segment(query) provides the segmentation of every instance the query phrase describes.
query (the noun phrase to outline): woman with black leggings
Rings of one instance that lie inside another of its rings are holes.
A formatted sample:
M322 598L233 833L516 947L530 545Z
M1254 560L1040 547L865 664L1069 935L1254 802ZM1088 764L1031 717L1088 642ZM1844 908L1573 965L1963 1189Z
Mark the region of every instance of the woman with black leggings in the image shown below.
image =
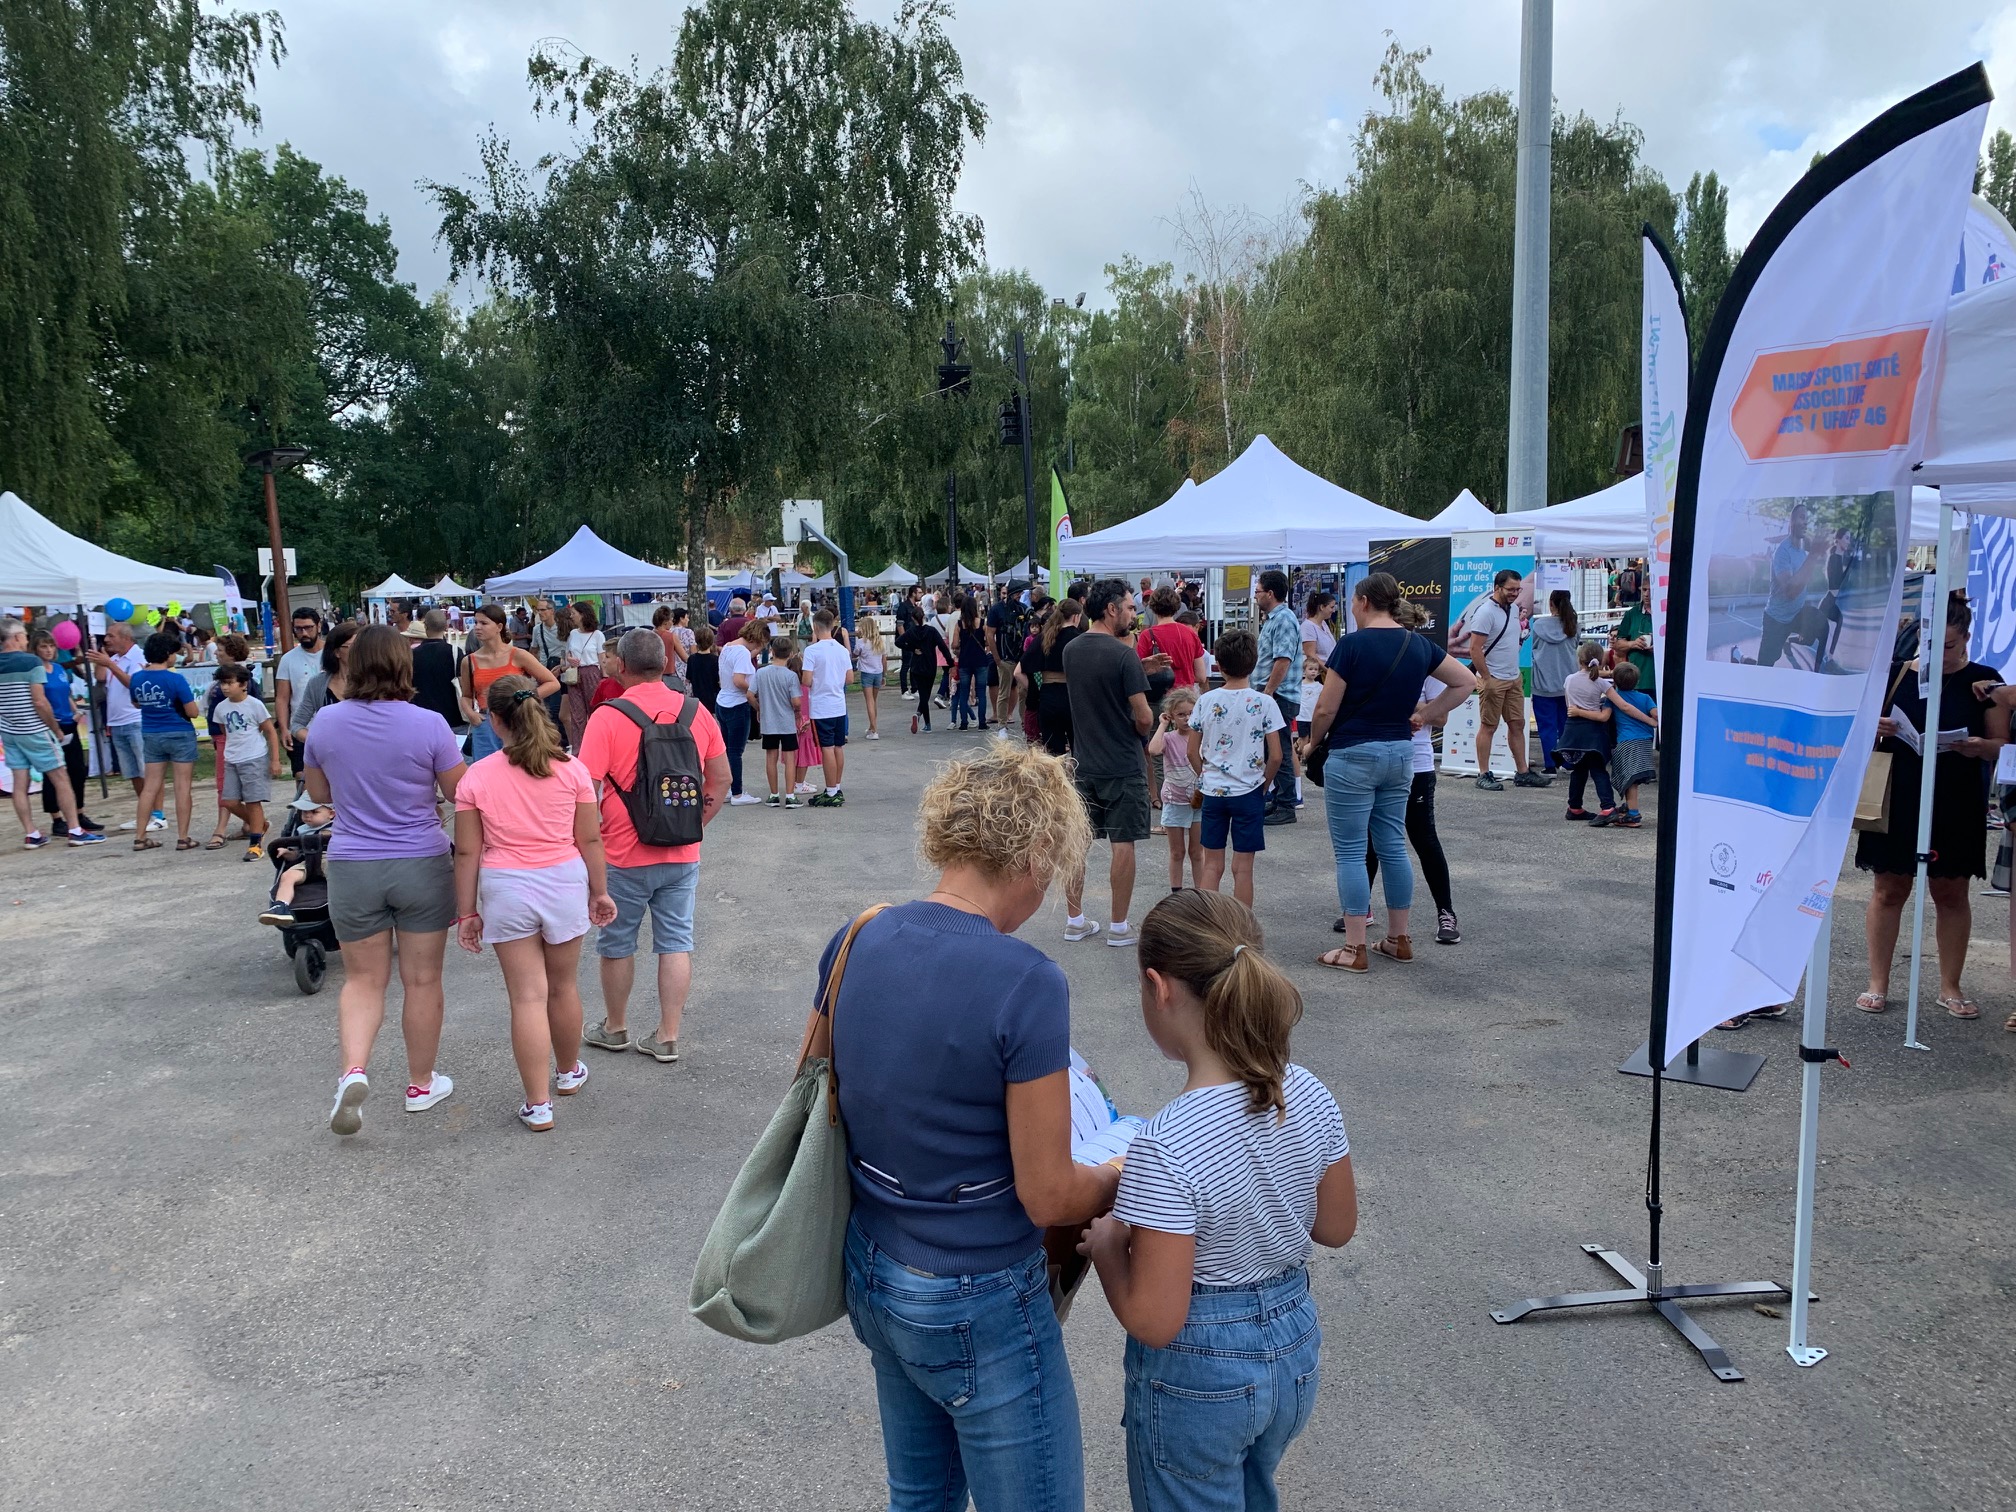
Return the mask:
M1084 607L1080 601L1068 598L1059 602L1046 623L1040 638L1041 653L1039 667L1041 685L1037 705L1039 727L1044 746L1050 754L1061 757L1071 750L1072 724L1068 688L1063 668L1063 658L1066 647L1083 632Z
M1413 774L1405 810L1406 837L1437 907L1436 943L1450 945L1460 943L1460 931L1453 903L1450 871L1436 826L1434 805L1436 778L1431 726L1425 723L1416 728L1413 738ZM1402 599L1393 617L1405 628L1415 628L1428 617L1412 600ZM1420 701L1427 704L1443 691L1444 685L1432 677L1425 682ZM1368 868L1370 877L1376 881L1379 860L1368 844ZM1339 917L1333 928L1344 933L1345 921Z

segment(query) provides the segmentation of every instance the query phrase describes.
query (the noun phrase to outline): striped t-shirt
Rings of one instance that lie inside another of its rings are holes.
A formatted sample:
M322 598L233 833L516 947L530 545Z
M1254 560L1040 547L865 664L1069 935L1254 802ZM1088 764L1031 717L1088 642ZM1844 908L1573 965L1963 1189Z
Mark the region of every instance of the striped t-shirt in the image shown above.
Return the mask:
M1129 1147L1112 1216L1135 1226L1195 1237L1194 1280L1211 1285L1242 1285L1264 1280L1305 1264L1311 1249L1318 1183L1329 1167L1349 1154L1348 1139L1337 1102L1314 1074L1291 1062L1284 1075L1285 1118L1277 1123L1274 1111L1249 1112L1247 1087L1239 1083L1199 1088L1180 1095L1156 1114Z

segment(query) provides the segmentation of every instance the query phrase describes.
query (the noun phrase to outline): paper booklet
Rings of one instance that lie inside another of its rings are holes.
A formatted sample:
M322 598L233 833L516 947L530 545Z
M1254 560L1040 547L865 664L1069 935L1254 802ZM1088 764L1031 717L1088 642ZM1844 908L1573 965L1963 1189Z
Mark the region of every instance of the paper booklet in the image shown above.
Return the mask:
M1923 738L1920 731L1907 715L1893 709L1891 715L1896 725L1895 738L1922 757ZM1942 730L1938 734L1936 746L1938 752L1943 753L1951 751L1962 741L1968 738L1970 733L1966 726Z
M1997 784L2016 785L2016 740L2004 745L2000 753L1995 771L1995 780Z
M1133 1115L1121 1115L1081 1055L1073 1049L1070 1053L1069 1081L1072 1113L1072 1157L1078 1164L1097 1165L1124 1155L1145 1121Z

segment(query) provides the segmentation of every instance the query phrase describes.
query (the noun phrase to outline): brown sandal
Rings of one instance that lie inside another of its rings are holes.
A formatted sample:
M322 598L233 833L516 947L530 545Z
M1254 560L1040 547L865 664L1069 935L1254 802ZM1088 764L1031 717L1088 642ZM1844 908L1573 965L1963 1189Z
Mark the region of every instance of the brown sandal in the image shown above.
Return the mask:
M177 839L175 846L176 851L192 851L199 848L199 843L190 836L182 836Z
M162 843L142 836L135 839L133 848L136 852L162 848Z
M1366 945L1352 946L1347 944L1326 952L1316 958L1316 964L1325 968L1361 974L1369 971Z
M1401 962L1412 962L1414 957L1410 935L1389 935L1370 945L1370 951Z

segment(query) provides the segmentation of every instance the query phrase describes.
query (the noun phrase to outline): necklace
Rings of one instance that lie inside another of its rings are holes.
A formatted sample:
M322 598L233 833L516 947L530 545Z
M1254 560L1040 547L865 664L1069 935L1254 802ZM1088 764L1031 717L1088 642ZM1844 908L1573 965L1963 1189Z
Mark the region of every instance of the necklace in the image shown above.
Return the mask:
M943 887L938 887L926 898L942 896L955 899L970 906L973 911L983 917L988 917L987 910L976 901L964 895Z

